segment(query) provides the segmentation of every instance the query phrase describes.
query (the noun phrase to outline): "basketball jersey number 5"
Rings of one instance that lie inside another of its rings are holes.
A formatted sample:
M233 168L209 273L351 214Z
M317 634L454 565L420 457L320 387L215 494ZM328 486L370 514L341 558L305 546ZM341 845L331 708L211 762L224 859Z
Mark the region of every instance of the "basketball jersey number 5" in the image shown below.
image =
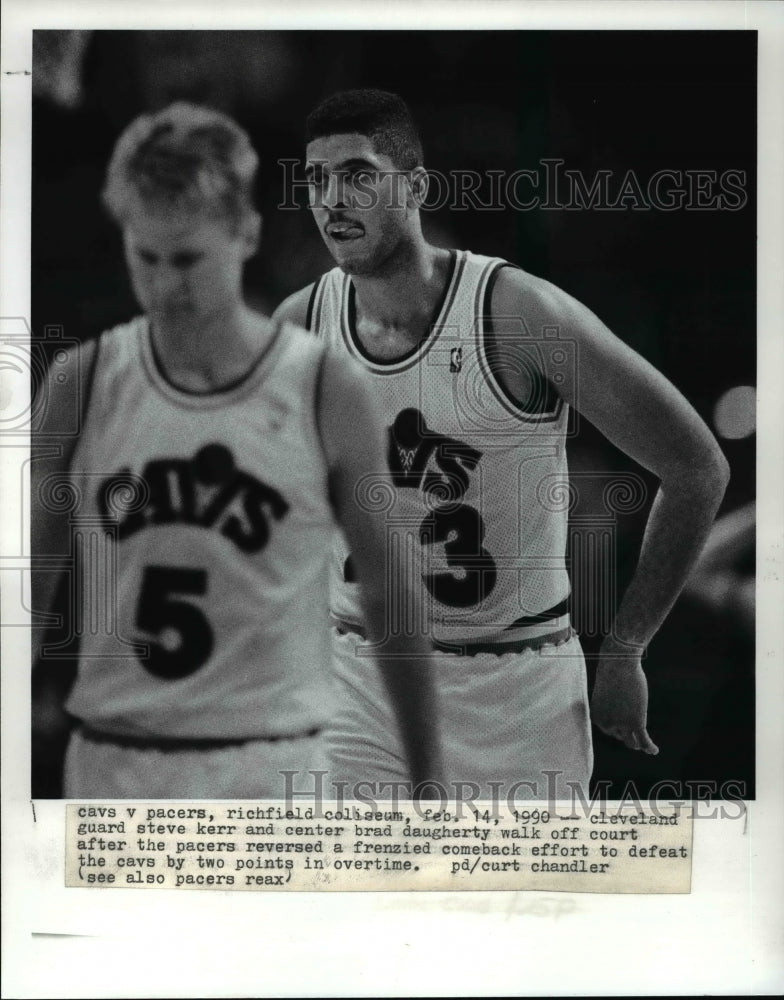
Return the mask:
M145 566L136 613L135 625L149 635L156 636L160 641L152 642L142 639L149 649L148 657L140 659L140 664L157 678L172 680L182 678L194 672L208 660L214 645L213 631L201 608L187 600L187 596L204 596L207 592L207 571L198 569L157 566Z

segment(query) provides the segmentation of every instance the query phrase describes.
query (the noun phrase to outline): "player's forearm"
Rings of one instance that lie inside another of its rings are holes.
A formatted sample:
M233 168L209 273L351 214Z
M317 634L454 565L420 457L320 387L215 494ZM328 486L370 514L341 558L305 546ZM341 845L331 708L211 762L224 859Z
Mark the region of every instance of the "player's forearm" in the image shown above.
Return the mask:
M376 657L395 711L414 785L424 781L443 782L437 701L432 677L431 655L429 645L417 629L413 635L389 634L387 627L386 603L380 599L364 601L369 640L379 646Z
M425 653L413 655L407 650L403 659L380 656L379 661L387 688L395 710L408 761L414 788L422 782L443 783L440 743L438 735L438 716L430 666Z
M707 538L724 493L728 477L726 462L721 458L707 465L663 480L650 512L637 567L617 612L612 633L605 639L604 650L627 644L642 648L648 645L674 604Z
M34 569L32 573L31 586L32 610L40 623L33 623L31 631L31 663L36 664L40 659L45 638L49 626L48 617L51 613L54 606L56 593L63 575L62 571Z
M55 603L55 598L64 570L57 568L58 563L62 563L67 554L64 550L64 539L67 535L67 525L63 525L63 515L53 511L43 502L41 489L43 478L34 464L35 471L31 476L31 552L32 558L31 581L31 600L32 610L36 616L49 616ZM32 627L32 663L38 660L47 625L41 624Z

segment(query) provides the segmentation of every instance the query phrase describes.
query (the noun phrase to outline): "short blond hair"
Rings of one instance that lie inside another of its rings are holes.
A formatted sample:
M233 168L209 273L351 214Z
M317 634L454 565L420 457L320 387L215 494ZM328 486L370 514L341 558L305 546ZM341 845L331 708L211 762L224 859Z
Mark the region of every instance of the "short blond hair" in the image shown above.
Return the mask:
M102 198L103 204L118 223L123 223L134 200L148 210L161 212L176 211L199 212L236 222L247 212L253 210L253 188L258 165L258 157L245 131L228 116L215 110L178 101L158 113L141 115L130 124L117 141L109 163Z

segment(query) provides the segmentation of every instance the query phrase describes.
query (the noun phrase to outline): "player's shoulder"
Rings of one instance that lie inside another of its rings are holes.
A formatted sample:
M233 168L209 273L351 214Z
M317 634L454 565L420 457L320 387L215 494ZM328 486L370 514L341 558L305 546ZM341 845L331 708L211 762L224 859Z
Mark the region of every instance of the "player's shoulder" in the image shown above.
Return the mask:
M498 269L493 289L492 308L494 313L508 314L512 311L519 313L522 302L528 310L532 308L544 311L557 309L567 304L571 297L564 291L549 281L515 266L506 266Z
M51 365L49 371L50 378L55 378L61 384L65 381L62 376L63 371L78 372L92 365L96 355L98 343L94 338L70 346L56 356L56 364Z
M147 318L140 314L127 321L121 322L106 329L95 338L82 343L80 350L82 368L100 364L103 369L109 362L113 366L126 364L134 357L148 326Z
M74 413L84 413L86 398L93 379L98 355L98 340L91 338L56 351L43 378L34 385L36 419L32 428L34 441L50 433L61 433L62 427L72 425Z
M499 267L493 287L490 307L493 318L497 319L523 316L530 330L541 330L549 325L572 329L576 334L587 325L592 326L596 319L588 308L563 289L549 281L515 266Z
M520 314L522 296L528 308L547 309L555 308L570 297L564 291L546 280L526 271L513 262L501 257L495 257L466 250L459 253L463 263L463 273L473 273L477 279L486 278L490 296L491 309L494 315L505 316Z
M34 384L34 394L37 400L48 399L52 392L52 388L56 383L57 391L54 397L61 398L71 393L78 394L86 376L90 373L94 366L98 349L98 340L91 338L78 343L74 343L57 350L45 371L45 377Z
M139 336L148 323L147 317L143 314L137 314L131 318L108 327L106 329L101 336L105 337L116 336Z
M300 323L276 312L272 317L272 321L277 329L277 336L282 346L282 350L278 352L278 365L304 369L323 367L323 358L325 343L310 330Z
M58 352L58 362L64 366L83 368L92 364L98 354L103 352L106 346L113 343L122 344L137 340L142 333L146 319L142 314L107 328L96 336L91 336L78 343L73 342L62 352Z
M320 279L318 279L287 297L277 308L273 314L273 319L280 322L285 322L302 329L308 329L310 322L310 312L313 295Z
M334 267L323 274L316 280L290 295L277 307L273 314L273 319L289 321L300 327L311 329L316 322L323 299L331 291L341 295L348 277L339 267Z
M121 347L137 339L141 334L145 320L143 316L138 316L109 328L96 337L91 337L78 343L73 343L55 355L55 363L49 367L48 376L50 380L55 379L59 385L76 386L84 383L85 378L89 378L101 355L106 355L108 349L116 345Z

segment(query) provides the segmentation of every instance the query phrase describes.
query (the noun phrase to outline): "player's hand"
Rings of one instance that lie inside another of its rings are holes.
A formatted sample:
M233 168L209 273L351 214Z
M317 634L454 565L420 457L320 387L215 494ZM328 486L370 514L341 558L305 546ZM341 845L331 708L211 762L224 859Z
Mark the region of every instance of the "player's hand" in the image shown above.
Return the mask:
M631 749L657 755L659 751L647 732L648 686L639 655L634 653L624 655L602 656L599 662L591 703L591 711L594 724L606 734L619 740Z

